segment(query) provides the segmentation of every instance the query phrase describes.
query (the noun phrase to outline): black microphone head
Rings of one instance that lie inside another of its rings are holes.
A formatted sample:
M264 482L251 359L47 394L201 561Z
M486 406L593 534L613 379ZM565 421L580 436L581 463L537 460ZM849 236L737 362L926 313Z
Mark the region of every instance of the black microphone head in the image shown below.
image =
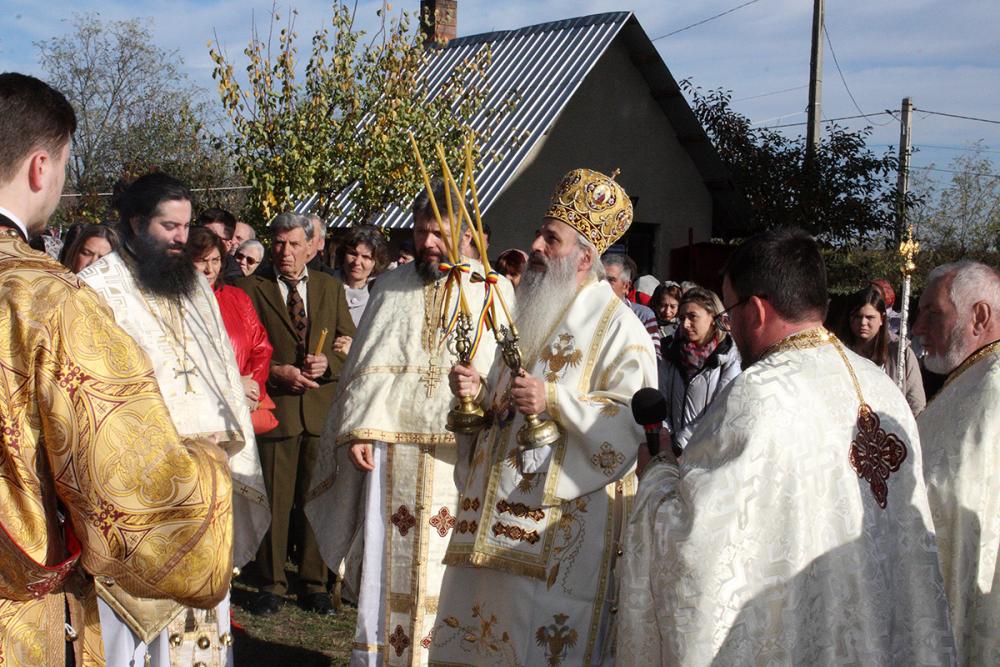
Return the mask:
M645 387L636 392L633 396L631 402L631 408L633 416L636 422L641 425L658 424L666 417L667 411L666 400L660 391L655 388Z

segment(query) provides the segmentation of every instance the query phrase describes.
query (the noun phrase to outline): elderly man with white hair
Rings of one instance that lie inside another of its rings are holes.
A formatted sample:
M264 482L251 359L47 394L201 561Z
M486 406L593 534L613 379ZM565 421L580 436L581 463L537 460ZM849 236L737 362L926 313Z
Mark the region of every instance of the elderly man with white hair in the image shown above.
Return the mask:
M928 285L920 299L919 313L914 332L927 352L924 365L933 372L948 375L944 387L917 419L923 448L924 470L939 549L939 555L960 662L966 665L1000 664L1000 570L997 565L1000 548L1000 485L995 474L1000 466L1000 337L1000 276L995 269L968 260L939 266L929 276Z

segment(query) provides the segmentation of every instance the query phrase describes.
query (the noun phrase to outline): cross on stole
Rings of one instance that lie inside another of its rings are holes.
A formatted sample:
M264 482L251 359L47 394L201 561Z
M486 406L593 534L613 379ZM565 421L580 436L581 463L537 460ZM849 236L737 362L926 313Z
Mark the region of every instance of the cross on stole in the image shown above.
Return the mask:
M428 398L432 396L434 391L441 380L442 376L442 368L437 366L432 362L428 367L428 368L421 372L421 382L426 385L426 395Z
M179 377L183 376L185 381L185 393L193 393L193 389L191 384L190 375L197 375L197 368L192 365L186 365L184 359L179 362L180 368L174 368L175 375L175 379Z

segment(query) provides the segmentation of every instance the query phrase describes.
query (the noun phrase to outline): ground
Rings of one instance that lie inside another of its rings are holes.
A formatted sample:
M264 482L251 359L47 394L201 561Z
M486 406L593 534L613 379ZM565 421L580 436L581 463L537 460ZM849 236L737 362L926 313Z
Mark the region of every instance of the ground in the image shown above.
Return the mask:
M255 617L246 610L256 593L254 589L236 580L232 590L233 621L243 629L234 629L235 664L259 667L284 667L293 665L297 667L328 667L348 665L356 618L356 608L345 604L336 617L322 617L304 611L297 606L293 598L289 598L280 612L274 616Z

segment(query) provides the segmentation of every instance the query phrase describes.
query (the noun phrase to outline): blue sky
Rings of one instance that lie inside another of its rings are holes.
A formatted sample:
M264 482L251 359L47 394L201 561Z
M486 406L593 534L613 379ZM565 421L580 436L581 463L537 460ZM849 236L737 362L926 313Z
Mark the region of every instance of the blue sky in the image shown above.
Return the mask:
M938 0L843 0L827 2L826 23L833 49L857 105L853 104L837 71L828 44L824 57L823 117L841 117L899 108L902 97L910 95L918 109L1000 120L1000 42L997 33L1000 5L996 0L961 0L947 4ZM805 0L757 0L744 8L654 43L677 80L691 77L700 87L732 89L735 109L761 124L772 125L805 121L812 2ZM33 42L68 32L72 13L94 11L108 19L140 17L151 21L157 45L180 53L192 81L215 95L206 43L216 34L231 56L239 56L248 39L254 15L260 25L266 22L272 2L256 0L150 1L87 0L41 3L34 0L0 0L0 70L18 70L40 75ZM459 35L514 28L552 20L609 11L632 10L652 39L740 5L747 0L632 0L631 4L610 0L458 0ZM942 169L972 141L982 140L1000 166L1000 125L944 117L917 112L913 123L914 166L935 165ZM326 1L302 0L291 5L299 11L297 26L304 50L313 31L328 19L331 5ZM877 151L898 143L898 123L881 115L870 142ZM358 2L359 22L373 25L380 2ZM420 0L407 0L393 8L417 11ZM859 128L862 120L844 123ZM947 173L927 174L947 179ZM278 8L286 13L288 2Z

